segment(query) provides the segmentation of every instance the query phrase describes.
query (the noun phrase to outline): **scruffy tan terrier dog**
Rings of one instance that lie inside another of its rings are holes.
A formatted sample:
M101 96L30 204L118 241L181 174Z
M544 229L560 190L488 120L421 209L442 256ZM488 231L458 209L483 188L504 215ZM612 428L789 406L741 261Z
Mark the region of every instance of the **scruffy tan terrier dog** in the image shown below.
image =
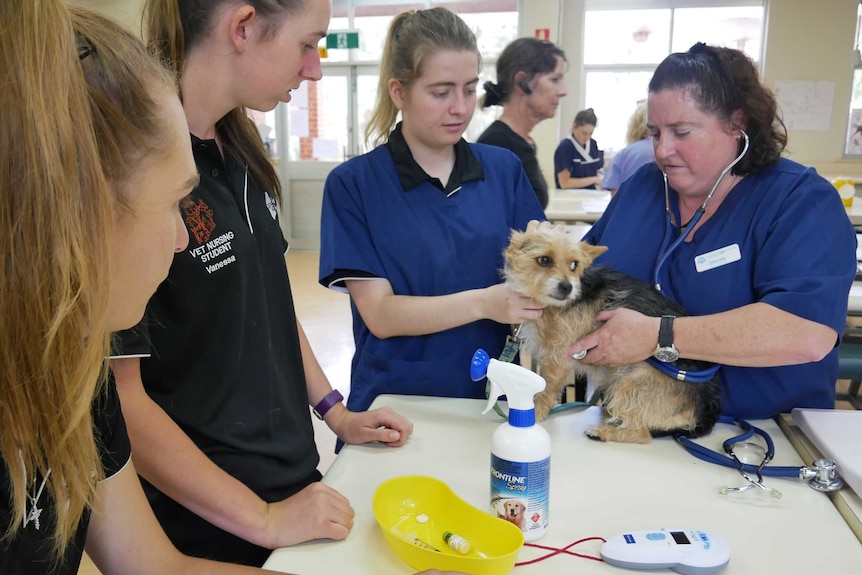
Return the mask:
M548 386L535 398L536 418L543 421L559 399L563 386L574 370L586 374L594 385L605 413L602 424L588 429L586 434L593 439L633 443L648 443L651 437L677 432L696 437L710 432L720 414L720 391L716 378L701 384L682 382L665 374L644 361L614 368L583 364L564 353L567 347L598 328L595 316L602 310L628 308L653 317L664 315L685 316L685 310L644 283L603 266L592 266L594 259L606 251L606 247L580 242L568 235L561 226L546 230L512 233L510 244L505 252L504 279L514 290L547 306L541 318L522 325L520 335L524 340L523 346L537 361ZM708 364L699 361L680 359L675 364L681 369L693 370L704 369Z

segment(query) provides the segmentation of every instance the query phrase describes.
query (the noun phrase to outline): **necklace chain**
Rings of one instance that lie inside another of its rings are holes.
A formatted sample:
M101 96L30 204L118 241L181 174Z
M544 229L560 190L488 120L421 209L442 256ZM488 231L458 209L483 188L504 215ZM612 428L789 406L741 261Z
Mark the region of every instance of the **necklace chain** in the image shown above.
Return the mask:
M28 512L26 500L23 519L23 528L27 528L28 524L32 523L36 530L40 530L40 517L43 509L38 506L38 503L41 498L43 492L47 481L51 474L50 467L42 480L37 490L36 487L36 477L34 477L33 484L33 488L35 494L29 491L25 494L30 506ZM19 449L19 457L21 461L22 471L24 475L25 483L27 478L26 467L22 456Z

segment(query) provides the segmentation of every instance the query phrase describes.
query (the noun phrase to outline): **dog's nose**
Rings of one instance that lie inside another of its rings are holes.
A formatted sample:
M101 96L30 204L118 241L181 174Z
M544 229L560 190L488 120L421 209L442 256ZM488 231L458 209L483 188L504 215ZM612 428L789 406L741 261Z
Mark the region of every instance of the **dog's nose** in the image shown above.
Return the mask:
M558 284L557 289L558 294L561 299L563 299L569 295L572 291L572 284L568 281L563 281Z

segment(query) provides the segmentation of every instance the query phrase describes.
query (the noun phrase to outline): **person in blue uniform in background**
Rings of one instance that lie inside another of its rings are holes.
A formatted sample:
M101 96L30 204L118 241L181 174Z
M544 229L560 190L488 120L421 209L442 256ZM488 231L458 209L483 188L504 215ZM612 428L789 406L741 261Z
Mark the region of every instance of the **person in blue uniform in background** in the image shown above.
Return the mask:
M796 407L834 408L838 346L844 328L849 290L856 273L855 233L835 188L814 170L780 157L788 139L773 94L761 84L754 64L740 51L697 44L685 53L673 53L658 66L649 85L648 118L657 164L645 166L623 183L604 214L586 235L584 240L610 248L597 262L654 284L685 307L692 317L676 318L672 325L673 344L682 357L718 363L723 393L723 413L742 418L767 418ZM588 348L584 363L614 365L643 360L655 351L661 320L621 309L598 314L604 325L566 350L573 354ZM670 243L688 234L676 249L662 248L667 229ZM695 215L717 181L717 186L700 220ZM670 222L665 210L666 192L673 217ZM722 179L720 174L738 160Z
M602 183L602 177L598 172L604 168L604 152L598 148L598 143L591 137L597 125L597 118L593 109L589 108L577 113L573 122L572 133L558 144L554 156L554 164L555 182L558 189L598 189Z
M603 179L602 187L611 191L612 195L616 193L621 184L634 174L640 167L654 161L654 154L650 131L647 125L647 117L646 100L638 102L636 109L629 120L626 137L627 145L615 154Z
M348 407L352 410L366 409L377 395L387 393L484 398L484 385L470 381L469 368L472 353L480 346L496 357L502 350L511 325L541 316L540 305L517 295L501 282L502 255L512 229L524 229L528 222L545 216L518 158L506 148L468 143L461 138L475 110L480 58L474 34L458 16L443 8L403 12L392 20L384 49L376 108L366 133L384 144L333 169L325 184L322 212L319 280L322 285L350 293L354 325L355 350ZM399 111L403 120L392 129Z

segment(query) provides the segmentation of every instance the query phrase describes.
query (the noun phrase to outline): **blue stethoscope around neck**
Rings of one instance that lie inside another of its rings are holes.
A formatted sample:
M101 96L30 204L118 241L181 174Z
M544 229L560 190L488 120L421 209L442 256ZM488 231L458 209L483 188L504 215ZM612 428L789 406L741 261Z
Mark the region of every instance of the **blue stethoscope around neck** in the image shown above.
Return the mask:
M664 183L666 206L666 229L658 259L653 272L653 278L654 288L662 294L663 289L660 277L661 270L669 256L687 239L702 218L711 199L723 179L742 159L748 151L750 143L749 137L743 129L739 128L744 140L743 148L737 157L724 168L703 203L696 211L687 224L680 226L685 229L675 241L671 243L674 228L672 208L670 204L668 180L666 172L662 172Z
M744 140L743 148L735 159L723 169L708 195L687 224L680 227L685 228L676 240L671 242L674 228L673 219L673 214L670 202L668 180L666 172L662 172L664 183L666 206L666 230L653 273L653 287L661 294L673 296L669 289L666 294L660 278L661 271L668 258L691 234L703 216L712 197L725 176L739 163L748 151L750 144L750 140L744 129L738 128ZM692 383L705 383L711 380L721 365L715 364L703 370L682 370L673 364L662 362L653 357L648 357L647 362L664 373L676 379Z

